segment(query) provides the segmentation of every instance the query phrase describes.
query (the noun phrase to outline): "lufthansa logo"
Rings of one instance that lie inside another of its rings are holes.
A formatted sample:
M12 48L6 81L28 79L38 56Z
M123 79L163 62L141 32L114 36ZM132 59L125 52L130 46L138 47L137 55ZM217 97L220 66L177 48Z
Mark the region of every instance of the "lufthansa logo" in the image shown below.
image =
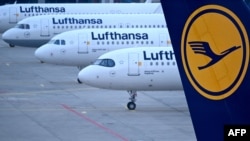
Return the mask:
M248 36L245 28L240 19L230 10L218 5L207 5L198 9L191 14L185 24L182 35L181 48L182 60L187 77L194 88L203 96L212 100L221 100L226 98L231 95L237 90L244 78L248 67L249 59L249 47Z

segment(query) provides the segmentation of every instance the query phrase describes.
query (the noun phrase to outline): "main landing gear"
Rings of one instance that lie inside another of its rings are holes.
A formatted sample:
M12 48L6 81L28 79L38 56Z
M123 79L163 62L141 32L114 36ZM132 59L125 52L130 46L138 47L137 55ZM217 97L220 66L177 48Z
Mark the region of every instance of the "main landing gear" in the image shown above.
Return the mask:
M128 92L130 95L130 99L129 97L130 101L130 102L127 103L127 108L130 110L135 110L136 106L136 104L135 103L137 94L136 91L130 90Z

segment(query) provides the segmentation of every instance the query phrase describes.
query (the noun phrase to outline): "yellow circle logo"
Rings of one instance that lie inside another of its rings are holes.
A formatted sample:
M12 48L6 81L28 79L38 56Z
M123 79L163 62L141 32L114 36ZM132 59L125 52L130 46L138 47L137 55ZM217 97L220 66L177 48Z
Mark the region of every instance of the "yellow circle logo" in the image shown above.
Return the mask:
M224 99L234 93L240 85L244 78L248 67L249 59L249 47L248 36L245 27L237 16L230 10L218 5L207 5L198 9L191 14L185 24L182 35L181 48L182 60L185 72L192 86L203 96L209 99L216 100Z

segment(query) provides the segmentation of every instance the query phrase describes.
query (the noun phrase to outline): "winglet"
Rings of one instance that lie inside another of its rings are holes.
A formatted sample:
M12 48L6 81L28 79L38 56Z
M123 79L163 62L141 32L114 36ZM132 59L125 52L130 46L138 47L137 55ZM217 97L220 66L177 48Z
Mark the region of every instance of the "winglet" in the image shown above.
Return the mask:
M222 0L161 0L162 6L168 27L183 85L187 101L196 135L198 141L222 141L227 137L224 137L224 128L230 127L234 125L245 127L250 125L250 78L249 61L250 57L249 52L250 20L250 14L249 9L243 0L232 0L228 1ZM195 54L188 42L201 41L208 42L214 52L218 54L228 49L233 46L242 46L228 55L215 64L200 70L197 68L211 61L211 58L201 54ZM249 139L250 130L247 138Z

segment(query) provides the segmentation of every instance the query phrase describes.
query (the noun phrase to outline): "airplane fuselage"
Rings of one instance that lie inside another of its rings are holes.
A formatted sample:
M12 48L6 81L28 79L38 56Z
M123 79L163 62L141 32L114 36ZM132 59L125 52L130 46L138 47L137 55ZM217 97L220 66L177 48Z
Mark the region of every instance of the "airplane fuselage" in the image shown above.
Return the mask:
M107 89L122 90L144 91L145 90L183 90L180 77L174 54L172 47L139 47L137 48L132 48L120 49L106 53L99 57L95 63L91 65L84 68L79 72L78 77L82 82L91 86ZM159 57L164 53L167 57ZM105 62L112 62L114 63L104 63ZM150 58L152 59L145 59Z
M33 16L57 14L57 15L62 14L110 14L141 13L162 13L162 9L160 4L158 3L145 3L141 4L135 3L115 3L88 4L84 3L84 4L79 3L75 4L71 4L59 3L55 4L49 3L41 3L37 4L33 3L35 4L11 4L0 6L0 33L2 33L8 29L13 27L20 21L25 18Z
M109 30L111 29L122 28L166 28L166 25L163 14L91 14L87 15L81 14L79 15L51 15L39 16L27 18L19 22L16 27L8 30L2 35L3 40L10 44L15 45L29 47L38 47L48 42L54 36L63 32L78 29L100 29L98 28ZM104 36L109 36L108 34Z
M169 37L167 28L149 28L125 29L119 28L121 29L108 29L110 30L102 29L95 29L77 30L65 32L52 38L50 42L42 46L36 50L35 55L38 59L46 63L50 63L60 65L77 66L81 68L86 67L84 66L91 64L98 57L106 52L118 49L131 47L135 47L146 46L144 47L160 46L171 47L171 42ZM146 56L146 60L150 56Z

